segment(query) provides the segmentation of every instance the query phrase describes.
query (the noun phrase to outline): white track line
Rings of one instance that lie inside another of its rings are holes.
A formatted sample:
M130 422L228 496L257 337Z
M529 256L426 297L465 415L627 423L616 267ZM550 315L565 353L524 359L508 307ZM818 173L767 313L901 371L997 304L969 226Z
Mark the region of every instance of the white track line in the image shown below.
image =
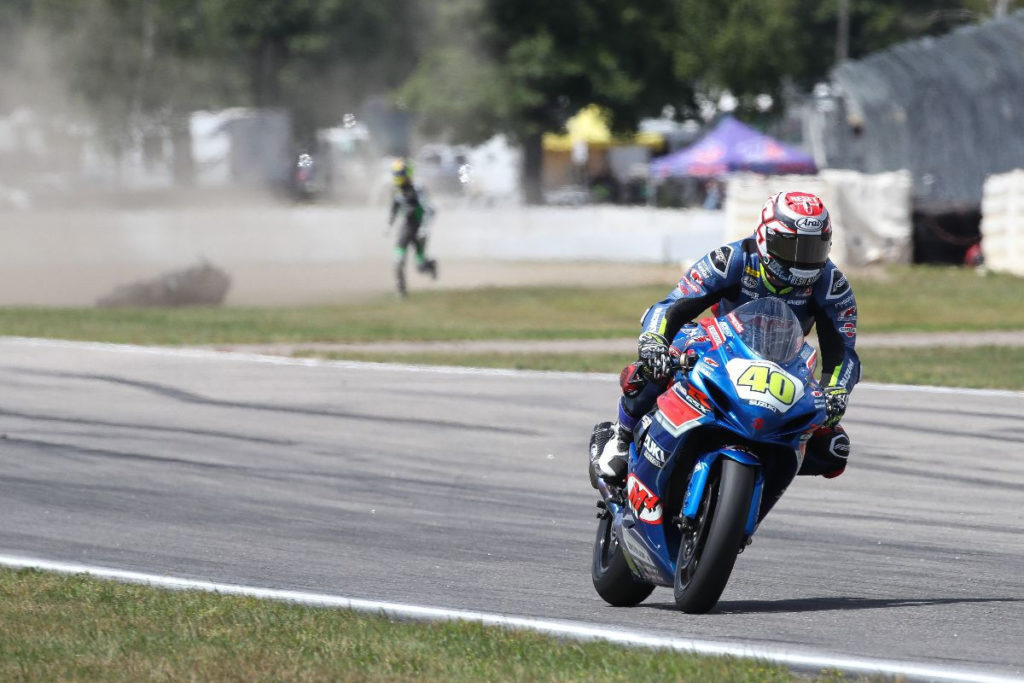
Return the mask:
M555 376L604 382L618 379L618 374L505 369L423 365L302 358L200 349L134 345L39 338L9 337L0 336L0 344L45 348L60 348L211 360L215 359L283 366L316 367L380 371L385 370L426 374L469 375L520 377ZM986 396L1016 398L1024 398L1024 391L964 388L920 385L886 384L863 382L857 385L858 390L865 389L890 392L891 391Z
M838 670L851 674L903 676L912 680L957 681L976 683L1006 683L1023 679L960 669L942 668L911 662L845 657L762 646L662 637L597 625L554 620L549 620L358 599L332 595L209 582L78 564L14 556L0 555L0 565L12 568L29 568L68 574L86 574L100 578L147 585L174 590L198 590L379 614L393 618L432 621L465 621L520 630L527 630L577 640L603 640L629 646L667 649L709 656L727 656L756 659L802 670Z

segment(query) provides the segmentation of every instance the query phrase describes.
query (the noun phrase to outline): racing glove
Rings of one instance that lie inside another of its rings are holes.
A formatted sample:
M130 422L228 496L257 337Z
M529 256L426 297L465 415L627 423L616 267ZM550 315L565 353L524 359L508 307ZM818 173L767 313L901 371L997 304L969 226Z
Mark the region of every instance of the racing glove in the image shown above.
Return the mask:
M824 426L829 427L837 425L842 418L847 408L848 397L848 393L845 388L836 386L837 387L829 387L824 390L825 398L826 420Z
M638 338L638 358L640 362L647 370L650 377L655 380L661 380L669 376L672 371L672 364L668 342L662 335L652 332L645 332Z

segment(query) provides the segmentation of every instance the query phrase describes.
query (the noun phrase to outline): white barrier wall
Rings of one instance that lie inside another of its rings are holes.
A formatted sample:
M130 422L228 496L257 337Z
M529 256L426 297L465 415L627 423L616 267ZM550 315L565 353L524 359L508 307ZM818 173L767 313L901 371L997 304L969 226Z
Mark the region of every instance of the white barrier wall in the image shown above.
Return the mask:
M1018 170L1007 173L990 176L986 179L983 189L980 230L982 237L981 243L986 266L992 270L1024 276L1024 170Z
M365 287L372 278L380 289L390 288L393 236L384 236L388 207L349 208L271 205L123 211L107 210L12 212L0 215L0 259L0 305L89 305L118 284L193 265L201 258L228 271L237 285L246 288L245 304L261 300L262 292L277 302L301 303L326 300L340 288ZM432 228L431 251L442 261L442 277L445 262L529 261L536 262L678 263L695 259L722 243L723 217L721 212L597 206L574 208L539 207L492 210L441 207Z
M390 256L391 237L385 237L387 209L351 209L265 206L254 208L12 213L2 219L3 252L23 265L35 264L55 267L120 263L144 263L164 266L193 261L199 254L216 263L354 261ZM724 216L715 211L606 207L584 208L518 208L505 211L462 209L440 210L431 226L432 246L447 257L461 259L590 261L670 263L699 257L721 243Z
M441 211L432 232L438 251L456 258L482 258L500 260L604 261L646 263L676 263L695 260L719 245L723 237L724 216L719 211L658 209L639 207L594 206L574 208L541 207L493 212L475 210Z

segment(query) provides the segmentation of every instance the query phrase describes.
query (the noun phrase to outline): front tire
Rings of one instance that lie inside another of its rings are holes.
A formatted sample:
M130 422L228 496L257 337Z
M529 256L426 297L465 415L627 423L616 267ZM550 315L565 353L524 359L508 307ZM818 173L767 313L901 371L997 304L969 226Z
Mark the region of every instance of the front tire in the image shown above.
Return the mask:
M614 606L624 607L637 605L649 596L655 586L642 582L634 577L625 559L624 552L618 543L612 530L613 515L606 514L599 523L593 551L592 570L592 578L595 589L604 600Z
M742 542L753 493L756 473L753 468L724 457L719 467L709 480L700 506L694 528L684 533L678 556L674 584L674 595L677 606L686 613L706 613L714 607L723 592L732 570Z

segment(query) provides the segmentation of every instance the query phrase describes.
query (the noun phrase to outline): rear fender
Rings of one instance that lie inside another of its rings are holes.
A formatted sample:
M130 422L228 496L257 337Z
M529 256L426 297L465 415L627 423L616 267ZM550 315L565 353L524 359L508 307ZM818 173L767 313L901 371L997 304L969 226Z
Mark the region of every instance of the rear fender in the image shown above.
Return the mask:
M748 466L756 468L757 475L745 530L747 536L752 535L755 528L763 490L764 480L763 469L757 456L745 449L726 447L702 455L698 458L690 477L684 499L682 510L683 517L691 520L695 519L706 488L709 474L714 463L721 458L728 458Z

